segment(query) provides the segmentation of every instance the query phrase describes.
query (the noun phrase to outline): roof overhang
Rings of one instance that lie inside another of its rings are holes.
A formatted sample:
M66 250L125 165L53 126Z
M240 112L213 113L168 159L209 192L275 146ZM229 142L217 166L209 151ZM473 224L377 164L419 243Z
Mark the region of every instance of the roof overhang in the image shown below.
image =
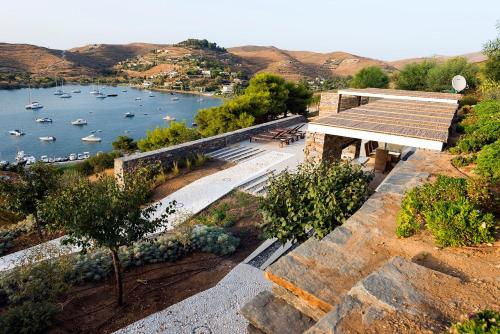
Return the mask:
M442 103L457 104L459 100L459 96L456 94L441 94L444 95L457 95L457 97L450 98L438 97L425 96L423 93L418 96L414 94L410 94L409 91L407 95L397 94L391 94L391 90L387 90L384 93L374 89L358 89L360 90L353 89L341 90L343 89L337 91L339 95L344 95L365 97L380 98L396 100L418 101L423 102L437 102ZM392 90L394 92L399 92L401 91Z
M361 130L352 129L319 124L313 122L308 124L308 131L344 137L355 138L365 140L376 141L412 147L442 151L444 143L443 142L426 139L409 137L383 133Z

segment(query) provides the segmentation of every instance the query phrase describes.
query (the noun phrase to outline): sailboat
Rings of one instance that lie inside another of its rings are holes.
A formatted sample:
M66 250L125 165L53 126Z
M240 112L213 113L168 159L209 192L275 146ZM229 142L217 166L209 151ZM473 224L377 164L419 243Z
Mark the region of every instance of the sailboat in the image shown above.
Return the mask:
M31 93L31 89L30 84L28 88L29 90L29 104L24 107L27 109L35 110L38 109L43 108L43 105L38 102L34 101L32 101Z
M61 79L61 91L64 93L60 94L60 96L58 97L63 98L70 98L72 97L71 94L67 93L62 91L63 87L63 79Z
M100 94L99 90L98 89L98 85L96 89L92 83L93 88L94 87L90 93L90 94L95 95Z
M55 95L59 96L64 94L64 93L61 89L57 89L58 85L57 87L57 78L55 78L56 86L56 91L54 92L54 96Z

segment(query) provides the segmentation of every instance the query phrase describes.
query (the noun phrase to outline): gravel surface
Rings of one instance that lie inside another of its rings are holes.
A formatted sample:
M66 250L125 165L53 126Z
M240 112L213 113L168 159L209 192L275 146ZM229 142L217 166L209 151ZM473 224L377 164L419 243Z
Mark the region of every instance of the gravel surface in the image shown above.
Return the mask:
M116 332L120 334L130 334L134 333L144 334L148 333L177 334L231 334L246 333L247 321L238 313L242 306L263 290L271 290L271 284L263 277L263 272L247 264L239 264L214 287L195 295L165 309L136 322Z
M276 241L272 244L262 252L249 261L248 264L257 268L259 268L266 262L269 257L281 247L281 243L278 241Z

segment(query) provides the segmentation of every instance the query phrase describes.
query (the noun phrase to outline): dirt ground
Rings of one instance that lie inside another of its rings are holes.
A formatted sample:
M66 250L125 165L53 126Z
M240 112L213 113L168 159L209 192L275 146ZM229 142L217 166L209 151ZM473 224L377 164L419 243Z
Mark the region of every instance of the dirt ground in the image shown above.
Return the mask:
M259 231L255 226L261 221L253 215L245 215L237 220L228 230L240 239L240 244L236 252L230 256L222 257L211 254L201 253L194 253L174 263L153 264L131 270L124 274L125 290L125 305L118 308L115 301L114 281L112 277L101 284L89 284L76 288L68 294L68 298L63 303L63 311L57 319L55 326L49 333L110 333L149 315L164 309L191 296L214 286L233 268L242 261L262 242L259 238ZM216 206L222 203L236 204L235 200L229 196L221 200ZM255 211L257 203L255 200L249 210ZM233 210L242 210L237 207Z
M202 167L196 168L190 171L182 170L177 176L173 176L169 178L163 183L157 186L154 191L152 197L152 201L156 201L160 200L174 192L191 183L201 178L215 173L235 165L232 163L219 160L208 160Z

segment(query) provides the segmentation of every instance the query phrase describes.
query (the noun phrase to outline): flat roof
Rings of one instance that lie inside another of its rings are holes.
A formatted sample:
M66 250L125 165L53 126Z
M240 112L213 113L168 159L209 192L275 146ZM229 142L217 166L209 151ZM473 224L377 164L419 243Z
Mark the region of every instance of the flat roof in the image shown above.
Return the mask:
M310 122L309 131L324 133L362 139L379 141L423 148L442 149L443 143L447 143L450 127L457 109L457 104L426 102L407 100L382 99L326 116L319 117Z
M345 95L385 98L399 100L409 100L425 102L430 102L445 103L456 104L461 98L461 94L432 92L416 91L390 89L372 88L366 88L362 89L344 89L338 90L338 95Z

